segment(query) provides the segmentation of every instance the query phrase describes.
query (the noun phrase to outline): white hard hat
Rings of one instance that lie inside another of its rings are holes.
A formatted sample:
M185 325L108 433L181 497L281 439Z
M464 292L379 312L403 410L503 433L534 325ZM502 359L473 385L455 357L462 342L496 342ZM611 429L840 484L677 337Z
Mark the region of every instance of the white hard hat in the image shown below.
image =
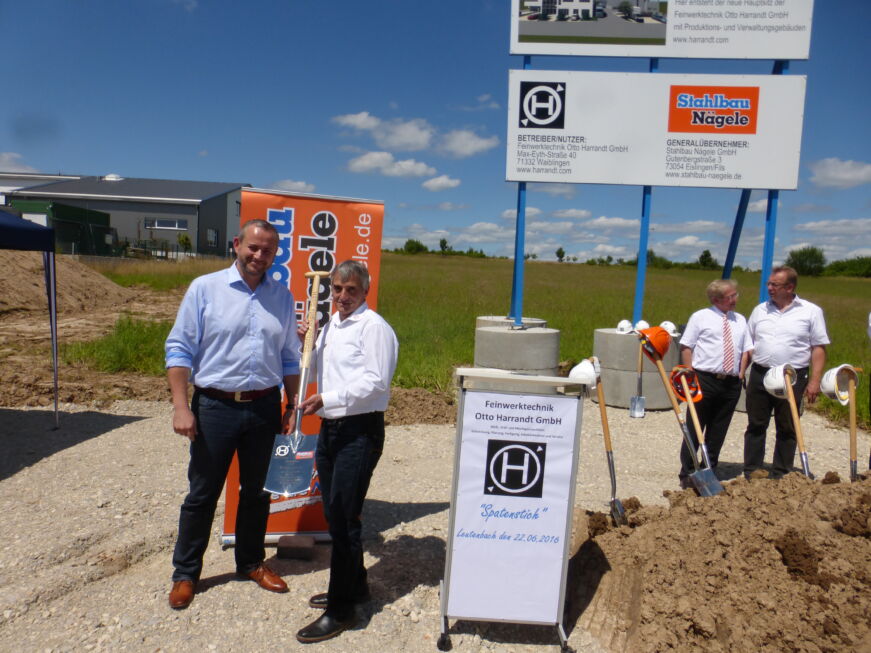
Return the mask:
M767 392L772 395L779 398L786 398L786 384L785 375L789 375L791 384L794 385L796 380L796 376L794 368L790 364L786 364L770 368L763 377L763 384Z
M679 335L678 329L674 323L670 321L663 321L659 326L668 332L671 336L675 337Z
M577 382L582 383L591 387L595 387L597 379L597 373L594 365L589 359L584 359L570 370L569 374L569 378Z
M635 323L634 330L638 331L649 328L650 326L648 322L644 320L639 320L639 321Z
M632 330L632 323L627 319L622 319L618 324L616 328L617 333L625 334L626 333L630 333Z
M838 401L843 405L847 405L849 402L848 381L852 377L856 386L858 386L858 375L855 369L849 364L844 364L829 370L823 375L821 382L821 391L827 396Z

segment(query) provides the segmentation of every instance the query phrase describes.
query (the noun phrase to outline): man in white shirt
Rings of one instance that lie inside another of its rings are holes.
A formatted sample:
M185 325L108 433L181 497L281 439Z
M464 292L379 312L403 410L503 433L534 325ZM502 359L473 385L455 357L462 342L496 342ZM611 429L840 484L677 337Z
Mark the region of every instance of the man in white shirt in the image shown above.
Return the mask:
M705 291L712 305L691 315L680 340L681 363L695 370L703 397L696 405L700 425L703 430L712 468L716 469L719 457L735 408L740 397L741 385L753 346L744 317L734 311L738 299L737 282L730 279L719 279L710 283ZM681 487L688 487L688 477L694 470L693 459L695 451L691 453L685 442L680 449L681 469L679 476ZM690 420L689 429L693 442L698 443L694 424Z
M369 286L369 271L358 262L350 260L337 265L330 279L333 300L337 309L318 337L313 358L319 391L300 404L305 415L316 413L323 418L316 451L316 461L323 498L323 506L332 541L328 592L310 597L309 606L324 609L323 615L298 632L297 639L304 643L318 642L334 637L355 624L355 606L370 597L363 559L361 513L371 477L383 450L384 438L384 412L388 405L391 381L396 367L398 342L392 329L380 315L369 309L365 301Z
M744 459L744 475L749 478L753 472L763 467L766 433L773 411L775 420L776 434L771 476L778 479L792 470L796 446L796 434L788 401L771 396L764 388L763 379L769 368L789 364L796 370L797 378L793 390L801 405L803 395L812 404L820 392L820 383L826 360L825 345L829 344L823 312L820 307L796 296L797 274L791 267L780 266L773 269L767 283L770 300L755 307L747 323L754 346L749 377L746 388L748 425L745 434Z

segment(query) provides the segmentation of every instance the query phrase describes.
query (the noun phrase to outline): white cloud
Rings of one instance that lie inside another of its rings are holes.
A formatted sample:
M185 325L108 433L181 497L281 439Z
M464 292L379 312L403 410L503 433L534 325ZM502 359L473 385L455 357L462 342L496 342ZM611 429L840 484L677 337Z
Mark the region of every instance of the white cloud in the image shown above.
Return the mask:
M348 168L351 172L361 173L378 172L385 176L396 177L418 177L436 174L436 169L424 163L410 159L398 161L388 152L369 152L349 161Z
M591 217L592 213L588 210L584 209L565 209L553 211L552 215L557 218L587 219Z
M624 246L615 246L604 244L600 244L593 248L592 252L596 255L601 256L605 256L609 255L620 258L621 257L627 257L630 253L634 255L634 251L630 252L628 248Z
M461 180L452 178L447 175L441 175L423 182L422 186L428 190L434 192L455 188L461 184Z
M451 202L445 201L438 204L436 208L442 211L453 211L462 210L466 208L466 204L458 204Z
M591 228L610 229L640 229L640 220L636 219L628 219L616 217L611 218L604 216L603 216L584 222L584 226Z
M526 206L525 215L527 219L537 217L541 215L542 211L535 207ZM509 209L504 211L503 211L500 217L507 220L516 220L517 216L517 209Z
M562 197L566 199L572 199L575 195L577 190L577 186L572 184L556 183L533 183L528 186L529 192L539 192L551 195L557 197Z
M534 234L542 233L547 234L568 235L577 227L576 223L567 221L561 222L552 222L536 221L527 225L528 231Z
M855 237L865 233L866 238L871 238L871 218L862 218L858 219L848 219L815 221L797 224L793 227L797 231L811 232L823 236L842 236Z
M865 184L871 182L871 164L858 161L848 160L846 161L833 157L823 159L810 164L812 173L811 182L818 186L842 189L846 189Z
M680 247L695 247L706 246L709 244L708 241L702 241L698 236L692 235L688 235L677 239L674 241L674 245Z
M728 231L728 227L725 223L707 220L697 220L677 223L653 223L651 230L657 233L661 233L714 232L720 233Z
M483 138L469 130L453 130L443 136L440 145L440 150L450 156L456 158L467 158L489 150L499 145L499 139L496 135L488 138Z
M274 182L273 186L275 189L293 192L312 193L315 189L315 185L307 182L289 179L285 179Z
M0 152L0 171L7 172L16 172L33 173L38 172L38 170L21 162L22 157L21 154L13 152Z
M792 211L796 213L832 213L835 209L830 205L823 205L812 203L803 203L791 207Z
M748 203L748 212L753 213L766 213L768 205L768 201L767 197L762 199L756 200ZM778 209L783 205L778 199Z
M381 124L381 120L365 111L354 114L347 114L334 117L332 120L338 124L362 130L372 130Z
M463 229L458 238L458 242L471 245L483 243L514 242L514 229L501 226L494 223L486 222L477 222Z

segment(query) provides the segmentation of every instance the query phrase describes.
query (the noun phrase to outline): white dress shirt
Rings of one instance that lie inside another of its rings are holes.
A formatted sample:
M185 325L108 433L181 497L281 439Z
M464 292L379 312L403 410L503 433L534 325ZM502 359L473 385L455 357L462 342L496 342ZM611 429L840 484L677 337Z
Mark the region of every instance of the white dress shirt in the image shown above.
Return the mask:
M317 413L322 417L333 419L372 412L382 412L386 410L389 402L391 381L396 367L398 351L398 341L392 328L380 315L369 309L365 302L353 313L342 321L337 311L318 335L313 363L316 369L318 388L324 407Z
M694 369L717 374L738 375L742 353L753 350L753 343L747 328L747 320L740 314L730 310L727 314L733 343L733 368L729 370L723 369L723 312L713 305L692 314L680 339L680 345L688 347L692 350L692 365Z
M792 303L783 312L771 301L764 302L756 307L749 318L748 325L754 344L753 362L765 367L772 367L789 364L796 368L807 368L810 364L812 347L829 344L823 312L821 308L811 302L801 299L796 295Z

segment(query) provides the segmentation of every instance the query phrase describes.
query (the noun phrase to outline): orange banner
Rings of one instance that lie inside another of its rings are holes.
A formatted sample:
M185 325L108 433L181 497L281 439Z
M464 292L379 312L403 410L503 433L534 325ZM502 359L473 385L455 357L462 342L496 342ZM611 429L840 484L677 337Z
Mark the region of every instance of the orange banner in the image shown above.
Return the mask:
M318 303L317 319L320 327L328 321L333 309L327 276L336 265L347 259L354 259L368 267L371 277L367 305L376 310L384 209L383 203L377 201L284 193L280 191L242 188L240 225L254 219L263 219L274 225L279 234L279 249L269 274L288 286L294 297L298 321L304 319L308 299L313 298ZM306 534L324 537L328 529L323 516L319 486L315 477L307 494L290 498L273 496L267 528L267 542L274 542L284 534ZM223 544L235 543L235 525L239 494L238 466L235 459L228 474L226 488ZM318 434L320 421L315 415L303 419L302 432L307 435ZM305 272L324 272L320 288L314 289ZM305 396L315 392L316 384L311 382Z

